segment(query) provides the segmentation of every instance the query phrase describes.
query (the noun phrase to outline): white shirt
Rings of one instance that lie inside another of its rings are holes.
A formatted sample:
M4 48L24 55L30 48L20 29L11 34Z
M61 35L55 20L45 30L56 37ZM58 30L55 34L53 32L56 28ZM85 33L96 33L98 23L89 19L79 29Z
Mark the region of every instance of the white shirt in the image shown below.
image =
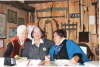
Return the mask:
M35 43L34 37L32 40L32 45L36 44ZM40 43L44 43L43 39L40 39ZM38 47L39 47L39 44L35 45Z

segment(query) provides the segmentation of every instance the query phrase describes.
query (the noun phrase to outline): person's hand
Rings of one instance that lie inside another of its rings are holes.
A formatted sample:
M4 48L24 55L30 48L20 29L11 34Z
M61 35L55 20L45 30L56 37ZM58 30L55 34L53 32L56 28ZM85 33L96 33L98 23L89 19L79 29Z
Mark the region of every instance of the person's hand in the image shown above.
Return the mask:
M45 61L50 61L50 56L45 56Z
M45 65L50 64L50 56L45 56L45 60L41 61L39 65Z
M17 54L14 58L17 60L22 58L18 55Z
M79 57L78 56L74 56L71 60L68 60L67 64L64 66L70 65L77 64L79 59Z
M41 61L42 62L38 65L40 65L50 64L50 56L45 56L45 60Z
M71 60L73 64L74 64L78 63L79 59L79 57L78 56L74 56Z
M78 56L74 56L72 59L67 61L67 65L66 63L65 66L73 65L78 63L79 57Z

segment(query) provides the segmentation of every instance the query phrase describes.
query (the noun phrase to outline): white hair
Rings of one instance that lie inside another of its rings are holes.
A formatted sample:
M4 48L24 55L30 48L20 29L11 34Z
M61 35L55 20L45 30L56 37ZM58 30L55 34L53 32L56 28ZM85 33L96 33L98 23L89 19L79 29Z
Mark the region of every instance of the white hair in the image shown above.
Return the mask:
M20 32L25 31L23 30L27 30L27 29L26 25L19 25L17 28L17 35L20 35Z

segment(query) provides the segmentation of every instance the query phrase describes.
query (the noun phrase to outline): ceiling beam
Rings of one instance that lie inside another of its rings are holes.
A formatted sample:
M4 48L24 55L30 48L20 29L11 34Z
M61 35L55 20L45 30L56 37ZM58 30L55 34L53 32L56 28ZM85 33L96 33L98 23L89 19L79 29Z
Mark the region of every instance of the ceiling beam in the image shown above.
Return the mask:
M18 1L0 1L0 4L7 4L13 6L11 7L15 7L29 12L34 12L35 10L35 8L31 6L30 6L27 4L22 3Z

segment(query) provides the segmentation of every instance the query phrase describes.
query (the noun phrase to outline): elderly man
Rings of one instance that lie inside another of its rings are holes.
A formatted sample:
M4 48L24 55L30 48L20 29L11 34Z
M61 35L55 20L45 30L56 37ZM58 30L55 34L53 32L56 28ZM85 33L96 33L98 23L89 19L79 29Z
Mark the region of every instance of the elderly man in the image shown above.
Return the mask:
M17 55L23 57L25 57L26 56L28 51L26 49L28 44L32 44L31 43L30 41L32 41L28 39L27 36L28 35L27 32L27 27L25 25L21 25L17 27L17 36L13 37L9 43L8 42L7 48L4 54L4 57L15 57Z

